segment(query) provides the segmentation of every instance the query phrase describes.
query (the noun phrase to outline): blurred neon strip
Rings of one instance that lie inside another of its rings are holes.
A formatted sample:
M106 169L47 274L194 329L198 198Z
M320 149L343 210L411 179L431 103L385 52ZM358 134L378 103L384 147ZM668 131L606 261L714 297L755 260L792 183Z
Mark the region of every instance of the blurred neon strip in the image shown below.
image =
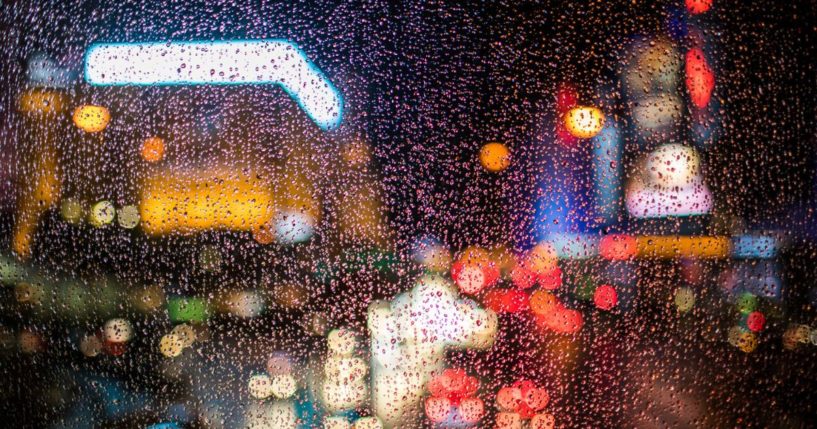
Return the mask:
M719 236L662 236L598 235L571 233L556 233L548 235L544 241L551 244L559 258L572 260L585 259L597 256L610 260L627 260L633 258L676 258L683 257L706 258L721 258L732 257L738 259L770 259L775 257L779 248L778 240L772 236L758 236L746 235L733 237Z
M113 86L237 85L244 84L274 84L282 87L317 125L326 130L338 127L342 121L343 106L341 94L326 77L295 44L285 40L253 40L249 41L222 41L126 43L114 43L94 44L87 49L85 56L85 79L90 85Z
M626 197L626 207L631 216L638 218L657 218L673 216L691 216L707 214L711 211L714 203L712 195L707 186L700 181L689 186L680 189L664 190L650 187L636 186L630 189Z
M274 198L268 185L257 179L251 174L245 175L227 172L196 172L184 174L170 175L165 172L161 172L147 179L142 190L139 207L143 230L149 234L159 235L174 232L188 232L212 229L220 229L250 231L268 223L273 217L275 210Z
M587 234L556 233L548 235L546 241L551 243L556 252L557 257L564 259L586 259L598 255L599 236Z
M593 153L594 178L595 190L595 211L597 216L602 218L606 222L613 222L618 214L621 197L620 192L622 187L620 170L622 151L620 134L615 123L611 122L607 124L600 134L593 139L594 146Z
M778 249L777 238L770 236L759 236L746 235L733 238L733 256L736 258L755 258L766 259L775 257Z
M642 258L675 259L673 258L725 258L731 255L732 240L728 237L714 236L640 236L636 238L637 248L637 257Z

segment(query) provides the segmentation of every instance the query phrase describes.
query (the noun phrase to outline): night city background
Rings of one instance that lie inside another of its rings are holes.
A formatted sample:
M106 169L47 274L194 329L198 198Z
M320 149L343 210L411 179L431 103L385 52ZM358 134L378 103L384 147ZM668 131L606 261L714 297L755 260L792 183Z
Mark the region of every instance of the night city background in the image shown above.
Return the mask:
M0 411L4 427L61 428L413 428L814 427L817 420L817 158L817 18L814 0L763 3L714 0L483 2L296 1L286 2L161 1L117 2L81 1L3 1L0 5Z

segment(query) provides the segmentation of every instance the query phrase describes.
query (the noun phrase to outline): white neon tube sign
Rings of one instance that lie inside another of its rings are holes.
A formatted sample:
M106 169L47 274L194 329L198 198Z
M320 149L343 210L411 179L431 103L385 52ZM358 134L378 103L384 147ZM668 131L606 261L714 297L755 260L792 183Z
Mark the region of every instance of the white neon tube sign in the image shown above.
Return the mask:
M319 127L326 130L338 127L342 120L343 104L341 94L326 77L295 44L284 40L255 40L247 41L119 43L92 44L85 53L85 79L89 84L99 86L156 86L273 84L281 86Z

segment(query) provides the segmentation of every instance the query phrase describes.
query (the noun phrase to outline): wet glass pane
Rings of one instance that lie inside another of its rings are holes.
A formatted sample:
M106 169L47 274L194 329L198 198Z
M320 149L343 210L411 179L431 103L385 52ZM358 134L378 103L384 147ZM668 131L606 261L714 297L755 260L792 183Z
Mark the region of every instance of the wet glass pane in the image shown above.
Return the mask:
M815 420L817 329L817 139L817 26L813 0L762 3L713 0L578 2L393 2L41 1L0 2L0 408L4 428L474 428L529 429L588 427L813 427Z

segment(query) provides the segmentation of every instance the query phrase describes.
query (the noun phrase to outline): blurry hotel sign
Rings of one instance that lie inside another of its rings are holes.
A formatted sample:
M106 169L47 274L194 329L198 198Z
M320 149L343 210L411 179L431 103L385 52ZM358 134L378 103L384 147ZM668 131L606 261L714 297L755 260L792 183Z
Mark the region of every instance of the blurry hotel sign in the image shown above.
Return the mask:
M295 44L284 40L247 40L243 41L201 41L185 42L179 41L140 43L101 43L90 45L85 56L85 79L89 84L99 86L155 86L272 84L281 86L298 104L311 120L325 131L337 128L341 123L343 111L343 101L340 93L326 77Z

